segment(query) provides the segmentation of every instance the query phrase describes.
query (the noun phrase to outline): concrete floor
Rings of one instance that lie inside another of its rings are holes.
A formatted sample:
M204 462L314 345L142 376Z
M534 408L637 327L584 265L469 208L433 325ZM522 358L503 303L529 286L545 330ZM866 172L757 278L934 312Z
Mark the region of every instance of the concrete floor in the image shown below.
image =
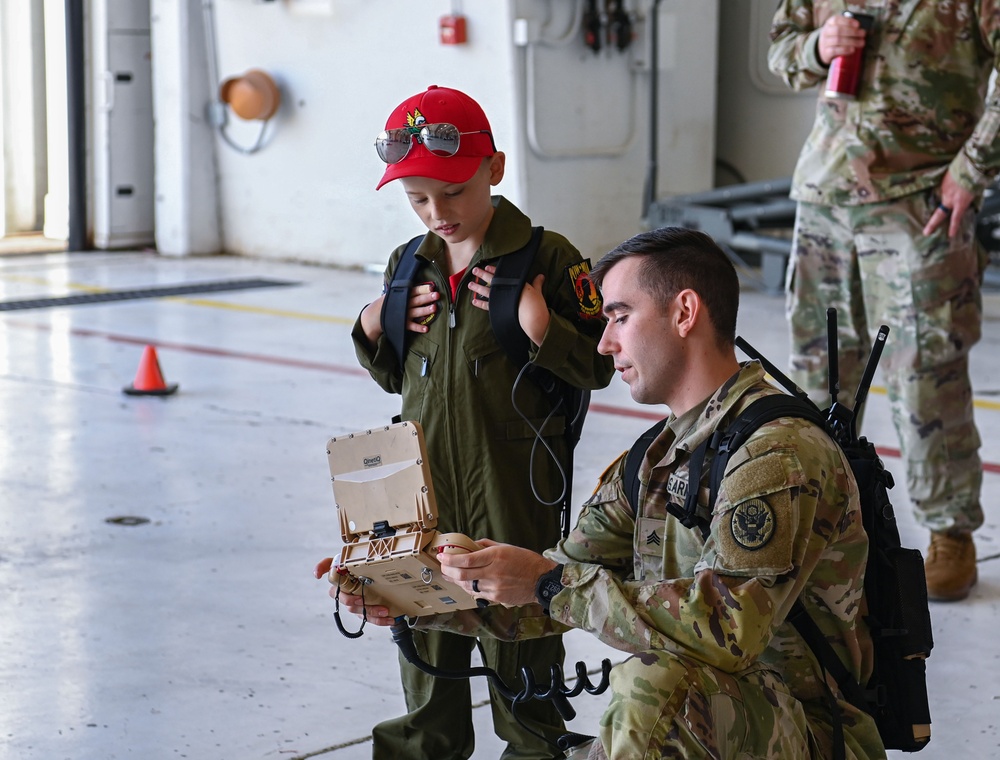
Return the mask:
M383 423L398 411L398 400L383 393L356 364L348 334L355 315L380 289L380 277L368 273L225 257L170 259L144 253L10 255L0 259L0 301L254 277L279 278L292 286L0 312L0 758L59 760L134 758L341 760L368 757L371 724L402 709L394 649L385 630L370 628L360 640L345 639L335 630L326 582L312 579L313 564L340 546L324 452L328 437ZM932 607L936 645L929 664L934 737L921 758L1000 757L1000 655L992 640L1000 626L1000 398L1000 294L989 293L985 338L974 354L977 413L984 440L986 525L978 534L980 581L969 601ZM609 461L628 446L660 411L635 406L618 379L596 395L579 450L575 490L579 504ZM785 360L785 330L781 298L745 291L740 332L781 367ZM131 383L146 344L156 344L165 378L181 387L169 398L125 396L121 388ZM890 471L900 467L883 393L874 389L863 432L880 446ZM621 658L584 634L568 636L569 664ZM592 734L607 697L584 695L572 701L579 714L571 728ZM904 483L893 491L906 543L924 550L927 538L909 517ZM488 707L476 708L478 758L498 758L500 747L489 727Z

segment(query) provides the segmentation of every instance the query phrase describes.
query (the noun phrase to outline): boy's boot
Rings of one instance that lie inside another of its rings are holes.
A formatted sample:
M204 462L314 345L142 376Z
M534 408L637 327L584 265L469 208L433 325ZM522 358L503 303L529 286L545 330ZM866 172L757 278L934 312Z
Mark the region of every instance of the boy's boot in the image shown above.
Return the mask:
M962 531L932 532L930 545L925 558L925 570L928 598L934 601L956 601L966 598L977 579L976 557L975 546L970 532Z

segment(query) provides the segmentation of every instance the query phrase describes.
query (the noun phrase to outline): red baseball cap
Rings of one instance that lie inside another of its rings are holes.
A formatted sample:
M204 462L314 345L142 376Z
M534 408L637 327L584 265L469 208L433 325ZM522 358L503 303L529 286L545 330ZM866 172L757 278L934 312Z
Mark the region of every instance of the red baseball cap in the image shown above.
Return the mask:
M461 135L458 152L453 156L442 157L432 154L421 144L414 144L404 159L397 163L388 165L376 189L393 180L403 177L426 177L450 183L462 183L470 180L481 164L482 158L492 156L495 152L490 125L484 112L477 102L464 93L453 89L431 85L427 90L409 98L395 108L386 121L385 129L418 128L424 124L452 123L461 133L474 133Z

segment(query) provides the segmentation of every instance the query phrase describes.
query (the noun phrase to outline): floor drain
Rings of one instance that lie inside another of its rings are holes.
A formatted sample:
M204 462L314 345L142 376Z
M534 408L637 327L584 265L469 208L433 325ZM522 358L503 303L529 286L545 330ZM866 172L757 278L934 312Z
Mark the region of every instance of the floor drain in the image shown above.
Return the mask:
M119 516L115 517L108 517L105 521L110 524L126 526L135 526L144 524L150 522L148 518L136 516Z

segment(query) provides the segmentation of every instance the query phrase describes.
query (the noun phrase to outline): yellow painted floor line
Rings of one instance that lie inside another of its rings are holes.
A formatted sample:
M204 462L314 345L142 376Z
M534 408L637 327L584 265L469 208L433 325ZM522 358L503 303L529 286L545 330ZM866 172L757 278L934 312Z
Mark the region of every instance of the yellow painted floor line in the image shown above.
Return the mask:
M357 318L351 318L317 314L278 309L205 299L198 299L175 296L169 296L162 299L176 301L198 306L254 313L277 317L326 322L352 326Z

